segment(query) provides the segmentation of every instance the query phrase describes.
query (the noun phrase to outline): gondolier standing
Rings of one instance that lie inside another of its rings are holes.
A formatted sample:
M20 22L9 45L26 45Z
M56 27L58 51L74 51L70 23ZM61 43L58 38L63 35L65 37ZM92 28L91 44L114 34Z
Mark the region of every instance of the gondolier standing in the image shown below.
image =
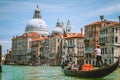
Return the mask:
M102 67L103 65L102 56L101 52L100 45L97 45L97 48L95 49L96 59L96 66L100 67L100 62Z

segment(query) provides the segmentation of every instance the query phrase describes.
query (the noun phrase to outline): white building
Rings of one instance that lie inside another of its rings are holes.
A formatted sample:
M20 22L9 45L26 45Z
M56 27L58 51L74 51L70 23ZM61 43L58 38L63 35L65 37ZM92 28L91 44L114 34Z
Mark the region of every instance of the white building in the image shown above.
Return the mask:
M27 25L25 29L25 33L23 35L19 36L13 37L12 42L12 62L18 63L21 64L25 64L29 63L30 59L32 58L31 53L31 47L30 43L32 39L40 38L42 36L48 36L49 34L47 25L44 20L43 21L40 14L40 10L38 6L37 7L35 10L33 17L34 18L30 20Z

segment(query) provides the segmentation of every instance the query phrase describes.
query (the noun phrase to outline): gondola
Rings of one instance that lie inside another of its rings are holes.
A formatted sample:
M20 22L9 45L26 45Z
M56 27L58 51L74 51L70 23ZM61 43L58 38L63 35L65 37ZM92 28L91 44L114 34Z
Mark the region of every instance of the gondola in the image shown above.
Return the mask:
M89 71L75 70L70 70L62 69L62 72L67 76L77 77L86 78L102 78L106 76L116 70L119 65L119 59L117 62L112 65L108 66L98 69L96 69Z

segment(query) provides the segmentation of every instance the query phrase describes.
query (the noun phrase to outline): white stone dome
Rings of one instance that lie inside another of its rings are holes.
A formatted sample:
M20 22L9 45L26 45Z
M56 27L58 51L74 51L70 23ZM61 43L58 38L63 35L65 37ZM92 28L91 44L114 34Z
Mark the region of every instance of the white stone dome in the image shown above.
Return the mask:
M25 31L27 33L32 32L36 32L40 34L41 35L48 35L49 34L47 25L43 20L39 18L37 20L36 18L31 20L30 20L27 25Z
M61 27L55 27L52 32L52 33L56 33L63 34L64 32L63 28Z

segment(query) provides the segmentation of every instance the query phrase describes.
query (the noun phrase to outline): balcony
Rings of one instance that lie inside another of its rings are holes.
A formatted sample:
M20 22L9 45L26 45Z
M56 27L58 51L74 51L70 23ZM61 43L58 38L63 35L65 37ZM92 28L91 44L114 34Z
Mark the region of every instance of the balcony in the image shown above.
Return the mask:
M69 44L71 45L67 45L67 48L72 48L76 46L73 44Z
M101 46L105 45L105 42L101 42L99 43Z

